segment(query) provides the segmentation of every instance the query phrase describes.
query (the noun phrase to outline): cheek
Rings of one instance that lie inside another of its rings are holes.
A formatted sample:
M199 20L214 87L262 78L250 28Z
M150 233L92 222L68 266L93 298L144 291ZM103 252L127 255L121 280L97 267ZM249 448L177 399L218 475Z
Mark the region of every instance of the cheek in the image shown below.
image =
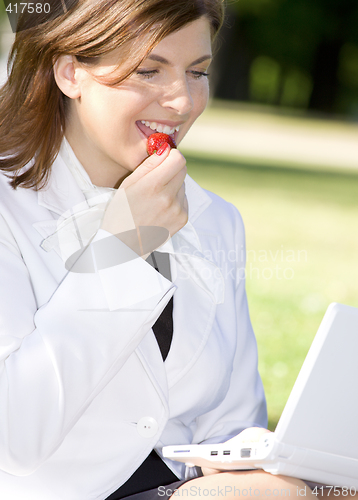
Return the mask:
M105 136L109 139L115 137L127 136L130 131L130 125L133 120L133 116L141 105L141 100L136 93L124 90L101 86L94 86L85 93L81 101L80 109L80 113L85 126L95 130L99 136Z
M79 112L85 125L90 126L91 128L99 125L102 127L106 124L106 129L109 124L107 120L111 117L109 114L110 108L109 104L113 100L111 94L104 89L93 84L92 86L87 88L85 92L82 92L79 108Z
M184 128L181 129L181 132L177 140L177 145L181 142L191 127L198 117L202 114L206 107L208 103L209 95L209 86L207 81L200 85L192 85L190 91L191 96L193 104L193 107L191 112L190 117Z
M206 78L204 81L199 84L195 85L191 93L193 101L193 109L197 118L205 109L208 103L209 97L209 84Z

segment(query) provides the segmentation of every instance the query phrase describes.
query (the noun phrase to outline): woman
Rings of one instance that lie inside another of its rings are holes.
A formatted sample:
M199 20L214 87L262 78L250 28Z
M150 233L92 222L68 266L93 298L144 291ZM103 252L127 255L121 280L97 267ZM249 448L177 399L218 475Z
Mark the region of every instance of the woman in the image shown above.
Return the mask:
M246 428L266 426L266 410L261 382L257 372L256 347L250 323L242 274L244 237L242 221L236 209L213 194L202 190L186 173L185 158L166 144L149 159L146 150L147 137L155 130L171 134L178 144L204 109L208 98L207 70L212 56L211 43L222 22L221 0L84 0L52 6L49 13L23 14L13 48L11 74L0 95L1 139L0 256L2 272L0 310L1 353L0 498L15 500L97 500L121 498L140 492L139 499L164 496L159 486L168 485L167 496L186 479L203 488L230 485L243 489L253 486L263 492L269 488L291 488L294 495L299 481L257 472L210 474L195 479L197 471L160 458L163 445L226 440ZM258 436L262 430L244 431Z

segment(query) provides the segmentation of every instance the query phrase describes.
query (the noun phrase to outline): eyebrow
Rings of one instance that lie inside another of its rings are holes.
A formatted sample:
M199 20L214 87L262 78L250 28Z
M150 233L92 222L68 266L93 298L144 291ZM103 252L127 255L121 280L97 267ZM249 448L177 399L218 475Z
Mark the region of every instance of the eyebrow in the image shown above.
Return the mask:
M165 58L161 56L155 54L151 54L146 58L163 64L166 65L172 66L172 63L171 63ZM193 66L201 63L205 61L213 59L211 55L205 55L201 57L192 62L189 66Z

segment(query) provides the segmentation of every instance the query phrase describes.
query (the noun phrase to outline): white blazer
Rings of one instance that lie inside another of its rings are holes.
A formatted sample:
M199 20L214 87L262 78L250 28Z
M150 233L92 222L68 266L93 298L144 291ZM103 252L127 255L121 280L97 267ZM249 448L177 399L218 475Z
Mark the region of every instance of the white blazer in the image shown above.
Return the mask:
M55 230L58 217L76 204L83 203L84 197L68 168L58 156L54 164L49 184L45 190L11 189L5 176L0 174L0 497L5 500L103 500L128 479L154 448L159 452L164 445L206 441L220 442L253 425L266 426L266 409L262 385L257 370L257 351L248 313L243 269L245 264L243 223L235 207L201 188L188 176L185 183L189 207L189 223L173 237L172 265L177 267L171 283L140 258L93 273L68 272L58 254L44 251L40 243ZM173 338L168 358L163 362L158 345L151 328L174 293ZM180 479L186 472L182 464L168 461L168 465ZM118 252L123 251L123 244L118 240Z

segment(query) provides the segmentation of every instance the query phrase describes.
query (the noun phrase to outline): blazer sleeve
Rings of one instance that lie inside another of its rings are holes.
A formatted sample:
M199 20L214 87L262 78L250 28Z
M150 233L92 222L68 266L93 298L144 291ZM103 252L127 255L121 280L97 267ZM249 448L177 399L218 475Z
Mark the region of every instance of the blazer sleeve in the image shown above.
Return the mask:
M13 235L6 221L0 215L0 423L0 468L10 474L19 475L30 474L57 449L67 434L101 390L118 372L156 320L175 291L172 283L159 274L140 257L103 271L88 273L68 273L45 305L38 308L36 302L29 273ZM121 252L123 243L114 237L117 252ZM101 231L96 236L97 240L109 236ZM123 298L128 299L124 307L120 305ZM108 297L112 297L112 303L108 303Z
M211 411L198 417L196 421L196 431L193 439L195 443L205 442L216 443L223 442L233 437L246 428L254 426L267 427L267 414L265 396L257 365L258 360L257 353L257 345L250 319L245 286L245 274L246 252L241 251L245 246L244 226L240 215L236 208L231 205L235 219L235 240L237 244L236 261L235 306L236 324L236 349L232 367L230 382L226 395L220 405Z

